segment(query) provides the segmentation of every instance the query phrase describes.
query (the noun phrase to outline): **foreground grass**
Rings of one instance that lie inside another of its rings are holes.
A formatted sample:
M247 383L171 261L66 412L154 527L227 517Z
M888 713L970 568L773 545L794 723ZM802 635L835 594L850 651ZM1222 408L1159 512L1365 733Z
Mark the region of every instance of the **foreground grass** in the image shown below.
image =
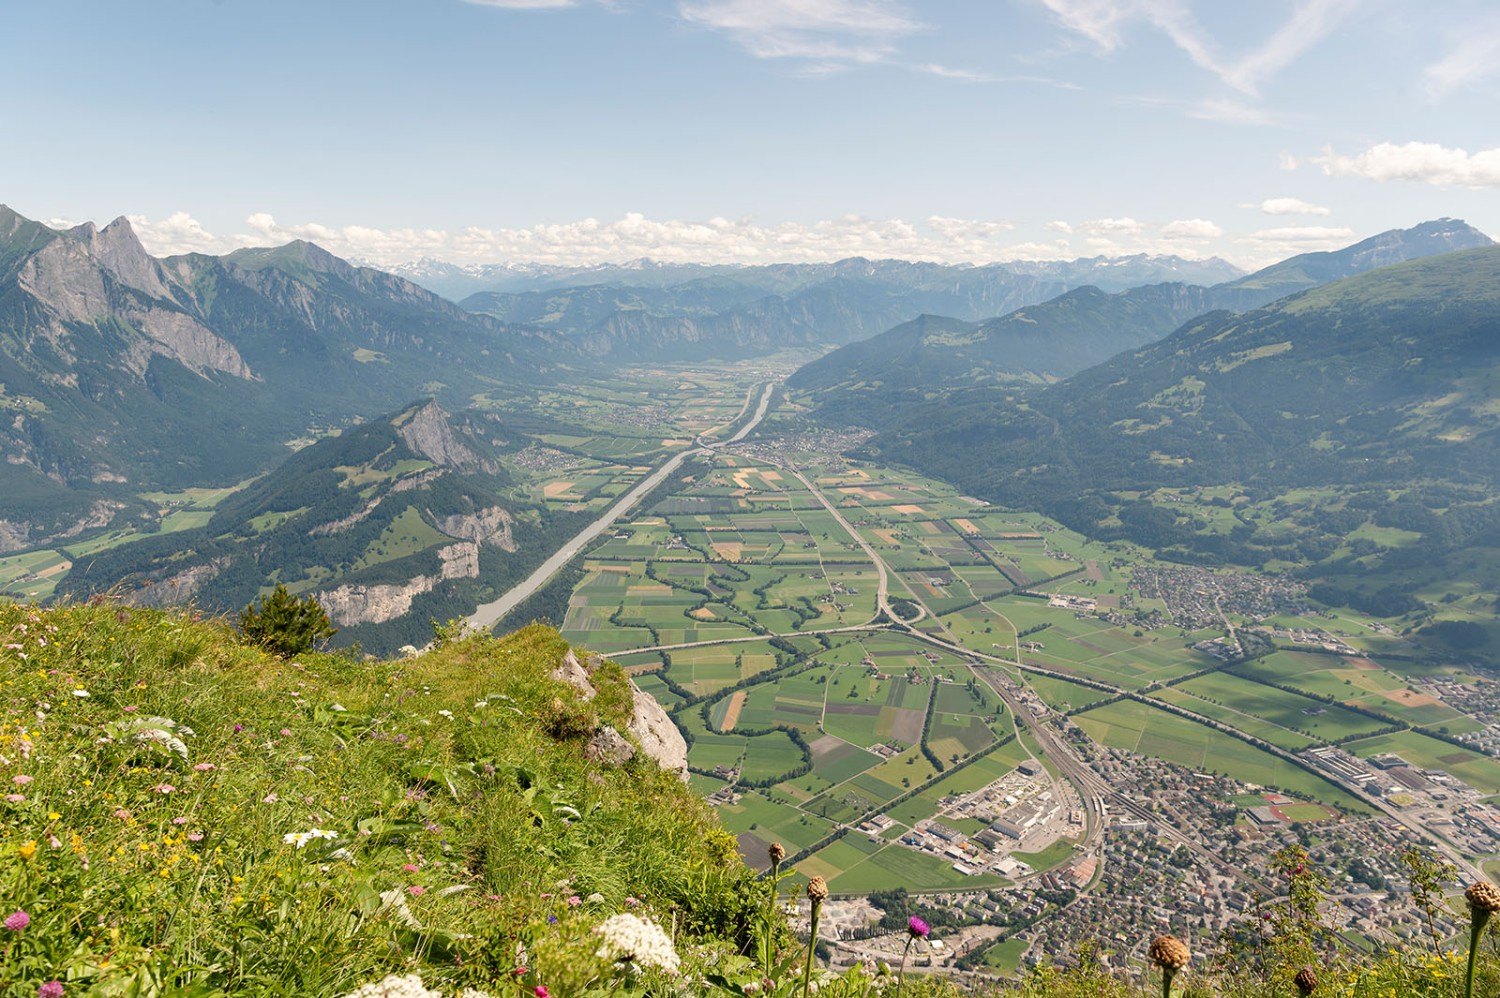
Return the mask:
M559 938L625 910L643 913L688 938L734 938L744 930L750 874L737 859L732 840L679 781L642 756L620 769L586 764L581 745L597 723L623 727L631 706L625 679L612 665L593 670L599 695L587 703L550 674L568 647L553 630L534 626L502 639L470 638L410 661L366 663L324 654L283 662L241 645L227 627L179 613L100 607L36 608L6 605L0 613L0 914L24 912L28 925L0 931L0 995L32 995L54 980L74 994L340 994L387 973L419 969L429 983L488 987L526 977L513 973Z

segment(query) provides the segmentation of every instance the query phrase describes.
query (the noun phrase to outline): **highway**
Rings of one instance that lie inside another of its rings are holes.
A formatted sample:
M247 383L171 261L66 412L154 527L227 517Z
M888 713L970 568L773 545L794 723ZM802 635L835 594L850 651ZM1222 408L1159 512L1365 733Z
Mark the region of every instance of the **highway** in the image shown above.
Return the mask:
M519 604L542 587L592 541L627 513L646 495L680 467L691 457L710 453L723 444L702 442L701 436L696 447L677 453L640 481L603 514L567 542L549 557L527 578L494 601L481 605L466 619L470 627L489 630ZM738 442L753 431L767 413L776 385L769 383L763 386L758 405L751 417L726 443ZM737 419L743 418L750 409L754 395L752 389Z

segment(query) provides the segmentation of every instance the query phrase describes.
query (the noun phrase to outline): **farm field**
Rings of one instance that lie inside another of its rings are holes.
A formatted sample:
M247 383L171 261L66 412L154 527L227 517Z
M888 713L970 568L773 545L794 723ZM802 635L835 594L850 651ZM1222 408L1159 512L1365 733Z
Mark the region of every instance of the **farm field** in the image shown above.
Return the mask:
M1102 744L1174 762L1192 770L1222 773L1242 782L1278 788L1301 798L1325 801L1343 810L1365 813L1368 809L1340 788L1303 769L1223 733L1135 701L1123 701L1079 713L1073 720L1093 738Z

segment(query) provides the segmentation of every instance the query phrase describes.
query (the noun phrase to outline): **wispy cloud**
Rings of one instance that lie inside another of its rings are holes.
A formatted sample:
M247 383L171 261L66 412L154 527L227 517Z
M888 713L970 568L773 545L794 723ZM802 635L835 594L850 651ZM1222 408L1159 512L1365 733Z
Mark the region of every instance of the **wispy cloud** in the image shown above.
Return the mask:
M1355 176L1377 181L1407 180L1447 187L1487 188L1500 187L1500 147L1471 154L1460 148L1449 148L1433 143L1409 142L1404 144L1380 143L1354 156L1337 155L1330 149L1312 159L1329 176Z
M868 64L886 61L897 53L897 41L925 27L894 0L679 0L678 13L687 22L726 34L756 57L772 59L807 59L825 66L829 64Z
M1263 214L1280 216L1297 214L1326 216L1331 214L1331 210L1326 207L1290 197L1266 199L1258 203L1241 204L1241 207L1259 210Z
M1165 34L1193 63L1240 92L1254 97L1261 86L1329 34L1339 22L1357 7L1362 0L1304 0L1263 44L1235 59L1221 55L1218 44L1198 22L1186 0L1041 0L1063 26L1089 39L1106 52L1113 52L1125 45L1125 30L1134 22L1144 22Z
M1479 24L1469 26L1462 39L1444 58L1428 67L1425 72L1429 92L1434 96L1439 96L1483 82L1500 72L1500 15Z

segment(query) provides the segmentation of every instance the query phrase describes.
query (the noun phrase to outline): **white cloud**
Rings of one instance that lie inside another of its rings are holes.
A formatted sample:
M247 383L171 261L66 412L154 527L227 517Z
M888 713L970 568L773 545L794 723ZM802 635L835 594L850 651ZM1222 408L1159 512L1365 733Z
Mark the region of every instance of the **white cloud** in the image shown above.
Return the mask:
M195 252L222 253L249 246L279 245L297 238L311 241L340 256L387 266L425 257L460 263L533 262L571 265L626 261L647 257L666 262L742 263L821 262L856 256L928 260L955 263L1038 258L1035 244L1007 245L1003 238L1013 227L1005 221L934 216L916 223L898 219L872 219L854 215L814 222L761 225L746 219L711 218L705 221L654 220L633 212L611 222L592 219L522 228L384 229L361 225L331 226L315 222L284 224L268 213L251 214L240 232L217 236L188 214L180 212L158 221L133 216L132 222L147 249L158 256ZM1043 256L1050 260L1066 254L1052 245Z
M1144 230L1144 224L1130 217L1123 218L1103 218L1083 222L1079 227L1083 232L1098 236L1115 234L1128 235L1136 234Z
M1220 78L1224 83L1245 94L1254 95L1263 84L1328 35L1362 0L1304 0L1262 45L1233 60L1219 55L1215 41L1201 27L1185 0L1041 0L1065 27L1085 36L1106 52L1112 52L1124 45L1124 29L1133 22L1145 22L1165 34L1196 65Z
M1460 148L1449 148L1433 143L1409 142L1402 145L1380 143L1355 156L1337 155L1330 149L1312 160L1329 176L1356 176L1378 181L1403 180L1418 181L1440 186L1479 188L1500 187L1500 147L1471 154Z
M1327 216L1331 214L1331 210L1326 207L1310 203L1297 198L1284 197L1266 199L1258 204L1245 204L1241 207L1256 209L1266 215L1284 215L1297 214Z
M1072 225L1066 221L1060 220L1047 222L1044 226L1047 230L1065 234L1070 234L1074 231Z
M149 249L158 246L170 246L170 254L191 253L217 253L225 251L221 240L205 229L201 223L186 212L178 211L154 223L144 216L132 215L127 217L141 242Z
M1223 230L1216 224L1209 220L1201 219L1189 219L1170 222L1162 228L1161 235L1167 239L1207 239L1216 238L1223 235Z
M896 53L896 41L924 27L893 0L679 0L678 11L685 21L727 34L756 57L810 59L825 64L867 64L885 61Z
M1283 171L1295 171L1299 166L1299 161L1293 154L1286 152L1282 152L1279 157L1278 162L1278 168Z
M1500 16L1484 24L1470 27L1464 34L1463 40L1441 60L1428 67L1425 72L1430 93L1437 97L1484 81L1500 72Z

